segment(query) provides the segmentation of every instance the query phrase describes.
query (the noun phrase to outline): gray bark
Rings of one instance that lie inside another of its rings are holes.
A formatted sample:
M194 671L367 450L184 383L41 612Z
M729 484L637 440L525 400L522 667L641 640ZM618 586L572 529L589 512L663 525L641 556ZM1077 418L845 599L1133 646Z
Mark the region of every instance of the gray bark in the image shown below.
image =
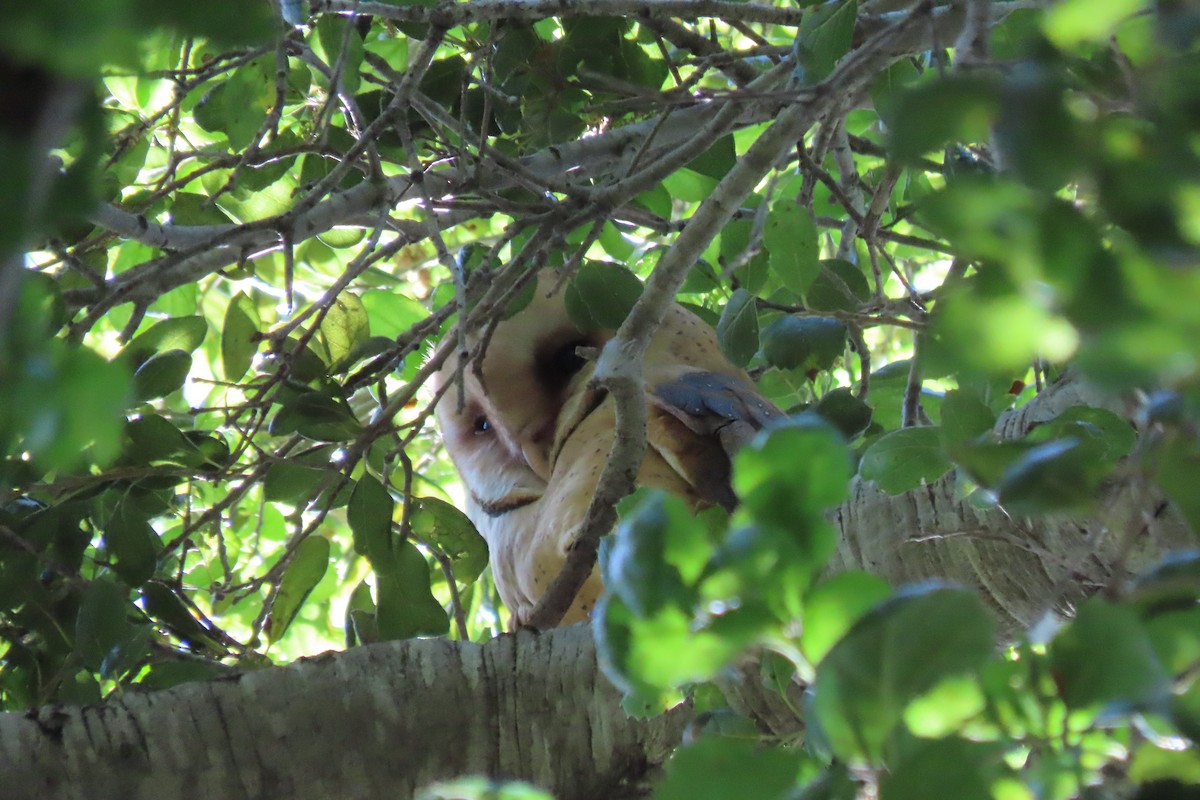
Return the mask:
M303 660L288 667L243 673L235 677L147 694L130 693L99 706L76 708L51 707L0 715L0 796L8 800L83 800L189 798L194 800L406 798L433 781L473 774L523 778L553 791L560 798L610 798L641 778L677 744L691 711L685 706L654 720L633 720L622 711L618 692L599 674L590 628L578 626L543 633L502 636L482 645L441 640L414 640L368 646Z
M860 568L886 579L894 585L935 578L946 579L977 589L996 613L1002 631L1011 636L1026 629L1048 614L1067 617L1080 599L1103 589L1118 589L1128 579L1161 558L1165 551L1194 546L1196 541L1173 506L1131 464L1110 481L1093 514L1087 516L1055 515L1031 519L1013 518L1000 507L978 508L957 497L954 470L934 483L898 496L889 496L871 483L854 479L849 500L835 512L834 519L840 530L839 547L832 569ZM1022 407L1001 416L994 430L1000 440L1015 439L1073 406L1091 405L1123 414L1122 404L1069 374Z

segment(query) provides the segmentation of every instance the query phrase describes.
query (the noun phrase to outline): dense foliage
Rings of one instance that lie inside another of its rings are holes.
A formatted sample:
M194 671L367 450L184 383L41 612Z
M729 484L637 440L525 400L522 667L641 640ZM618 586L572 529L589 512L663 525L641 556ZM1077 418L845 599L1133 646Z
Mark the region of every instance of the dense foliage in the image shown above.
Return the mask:
M533 271L551 265L575 277L573 311L583 322L617 326L660 261L687 259L677 297L714 323L723 347L794 420L742 452L735 467L740 509L692 518L678 500L647 493L630 499L600 562L612 593L595 618L604 664L636 712L652 712L690 690L710 722L670 763L660 797L723 797L848 796L873 783L883 798L1065 798L1123 785L1200 784L1200 558L1177 554L1129 587L1116 578L1061 628L1001 643L983 598L949 583L893 588L864 572L822 573L838 541L826 510L845 501L852 474L899 495L953 473L963 502L1021 517L1094 513L1111 484L1135 474L1156 484L1194 531L1200 528L1200 13L1171 2L832 2L788 4L591 0L413 5L346 1L206 3L83 0L15 5L0 12L0 403L0 706L90 702L133 687L157 688L357 643L425 635L484 638L504 628L482 541L454 506L459 491L430 424L430 376L450 349L435 346L465 316L477 325L519 308ZM782 691L803 682L805 732L762 743L708 683L750 647L764 648L763 677ZM998 413L1024 404L1068 366L1129 412L1075 406L1016 442L993 436ZM1107 535L1133 542L1141 520L1112 519Z

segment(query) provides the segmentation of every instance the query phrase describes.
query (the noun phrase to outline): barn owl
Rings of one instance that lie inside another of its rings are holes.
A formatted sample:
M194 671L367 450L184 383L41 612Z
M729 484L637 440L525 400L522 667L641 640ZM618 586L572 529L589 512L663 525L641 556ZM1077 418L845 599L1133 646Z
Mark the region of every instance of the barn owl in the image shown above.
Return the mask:
M467 513L488 543L496 585L517 626L527 619L550 582L555 578L578 531L611 448L615 427L614 401L587 386L595 367L577 349L603 347L614 331L582 331L568 319L562 281L551 270L540 273L533 300L524 309L496 326L477 372L469 364L463 374L461 408L456 387L450 386L435 409L445 444L468 492ZM690 311L673 304L647 350L644 365L648 419L648 448L637 482L680 495L696 507L718 504L730 509L736 501L729 483L730 452L782 412L758 394L746 373L730 364L720 351L713 329ZM563 619L565 625L588 617L603 587L595 569ZM439 385L453 379L457 369L447 366L436 379ZM469 350L475 350L478 337L468 337Z

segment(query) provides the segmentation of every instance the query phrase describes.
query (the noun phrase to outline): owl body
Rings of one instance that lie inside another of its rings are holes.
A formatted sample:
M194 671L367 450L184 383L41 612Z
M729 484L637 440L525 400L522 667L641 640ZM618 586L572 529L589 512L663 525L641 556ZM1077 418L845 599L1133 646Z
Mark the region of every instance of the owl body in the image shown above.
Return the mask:
M548 585L555 579L577 534L609 454L615 433L615 402L588 386L594 365L577 354L578 347L599 348L613 336L613 331L583 331L570 322L557 275L547 271L540 274L534 300L524 309L496 326L477 373L470 364L463 371L464 406L456 405L457 387L451 386L436 408L446 445L468 493L467 513L488 542L496 587L518 626L527 619ZM782 413L757 393L745 372L731 365L720 351L713 329L681 305L672 305L645 355L648 448L636 482L680 495L697 508L718 503L730 509L736 500L729 485L730 453L758 429ZM563 620L564 624L587 618L603 588L594 569ZM453 379L452 370L443 370L439 382Z

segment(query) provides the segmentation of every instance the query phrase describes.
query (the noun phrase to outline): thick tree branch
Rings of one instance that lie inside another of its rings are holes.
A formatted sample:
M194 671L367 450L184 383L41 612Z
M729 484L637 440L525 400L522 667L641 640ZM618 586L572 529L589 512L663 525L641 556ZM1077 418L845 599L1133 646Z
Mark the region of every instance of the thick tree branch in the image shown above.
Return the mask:
M478 0L450 5L428 6L399 6L376 2L358 2L354 0L320 0L312 4L315 12L353 13L406 22L421 22L450 27L490 20L538 20L551 17L627 16L631 17L696 19L704 17L795 26L799 25L803 15L802 9L771 6L765 4L732 2L728 0L574 0L570 4L557 0Z
M590 628L576 626L536 635L529 632L496 638L483 645L443 640L415 640L367 646L206 683L194 683L155 693L129 693L96 707L56 707L0 715L0 764L5 800L45 800L67 796L84 800L157 800L161 798L289 800L408 798L433 781L475 774L523 778L544 787L563 800L609 797L618 786L638 781L677 744L691 713L687 706L649 721L629 718L620 708L619 693L598 672Z

